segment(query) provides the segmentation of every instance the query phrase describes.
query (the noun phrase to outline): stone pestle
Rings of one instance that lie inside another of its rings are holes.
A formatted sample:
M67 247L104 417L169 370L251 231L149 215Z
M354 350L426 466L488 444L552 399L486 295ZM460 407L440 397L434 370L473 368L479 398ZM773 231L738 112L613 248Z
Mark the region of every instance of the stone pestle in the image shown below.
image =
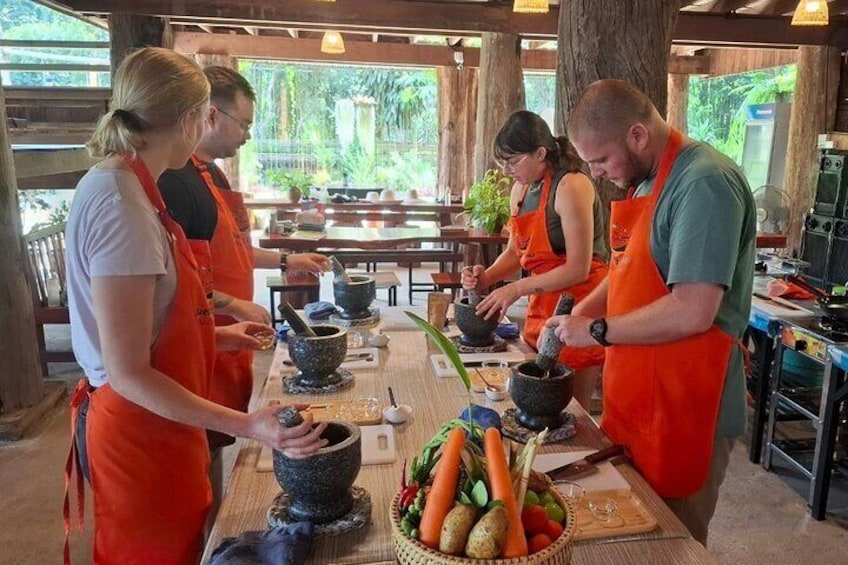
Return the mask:
M481 302L482 298L478 290L476 289L468 289L468 303L470 307L475 307Z
M351 279L344 266L333 254L329 258L332 271L334 275L334 282L350 283Z
M558 356L563 344L556 336L553 328L545 328L537 355L536 360L536 364L544 373L543 377L548 377L549 373L557 363ZM574 297L567 293L563 293L560 297L553 315L567 315L571 313L574 305Z
M297 335L309 337L318 337L315 332L301 317L288 302L286 302L280 305L279 310L283 318L286 320Z
M277 421L283 426L288 428L295 427L303 423L304 419L298 410L292 406L287 406L277 411Z

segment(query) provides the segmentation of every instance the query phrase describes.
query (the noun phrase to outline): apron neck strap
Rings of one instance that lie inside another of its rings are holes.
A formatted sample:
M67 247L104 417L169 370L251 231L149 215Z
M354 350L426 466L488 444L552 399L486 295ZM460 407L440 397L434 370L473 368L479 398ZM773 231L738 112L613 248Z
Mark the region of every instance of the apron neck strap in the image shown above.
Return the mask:
M681 132L674 128L670 128L668 139L664 148L653 184L653 188L650 197L657 201L661 193L671 169L682 145L683 139ZM634 186L628 190L628 198L632 198L638 187Z

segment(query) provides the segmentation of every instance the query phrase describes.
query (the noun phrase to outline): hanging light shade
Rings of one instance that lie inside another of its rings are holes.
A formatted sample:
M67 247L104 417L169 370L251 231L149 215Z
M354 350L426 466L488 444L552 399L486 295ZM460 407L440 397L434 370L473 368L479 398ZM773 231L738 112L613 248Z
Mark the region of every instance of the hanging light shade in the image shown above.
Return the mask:
M345 53L345 48L343 39L340 33L336 31L327 31L324 35L321 44L321 52L329 54L341 54Z
M517 13L549 13L549 7L548 0L514 0L513 11Z
M829 24L829 14L826 0L800 0L792 18L791 25L800 26L824 26Z

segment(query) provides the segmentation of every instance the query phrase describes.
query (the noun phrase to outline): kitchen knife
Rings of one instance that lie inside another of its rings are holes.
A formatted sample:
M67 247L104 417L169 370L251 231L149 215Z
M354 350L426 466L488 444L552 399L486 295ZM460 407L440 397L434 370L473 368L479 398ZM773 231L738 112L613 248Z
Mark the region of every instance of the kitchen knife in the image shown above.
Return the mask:
M484 362L498 361L498 359L489 359L477 361L465 361L462 363L464 367L469 368L483 367ZM516 360L514 361L508 361L506 366L511 367L521 363L526 360Z
M612 446L598 451L589 455L584 458L554 469L546 473L553 480L570 480L596 472L597 468L596 464L616 456L625 454L623 446L617 444Z

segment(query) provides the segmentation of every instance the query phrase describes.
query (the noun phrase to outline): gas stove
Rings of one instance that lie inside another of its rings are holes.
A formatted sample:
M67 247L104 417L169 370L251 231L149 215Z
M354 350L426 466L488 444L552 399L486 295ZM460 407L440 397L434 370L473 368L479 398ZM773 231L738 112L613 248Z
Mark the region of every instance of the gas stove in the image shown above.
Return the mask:
M794 318L790 320L783 320L781 331L781 340L784 346L805 354L822 362L827 362L828 356L827 346L835 344L848 343L848 324L841 320L825 317L808 317L806 318Z

